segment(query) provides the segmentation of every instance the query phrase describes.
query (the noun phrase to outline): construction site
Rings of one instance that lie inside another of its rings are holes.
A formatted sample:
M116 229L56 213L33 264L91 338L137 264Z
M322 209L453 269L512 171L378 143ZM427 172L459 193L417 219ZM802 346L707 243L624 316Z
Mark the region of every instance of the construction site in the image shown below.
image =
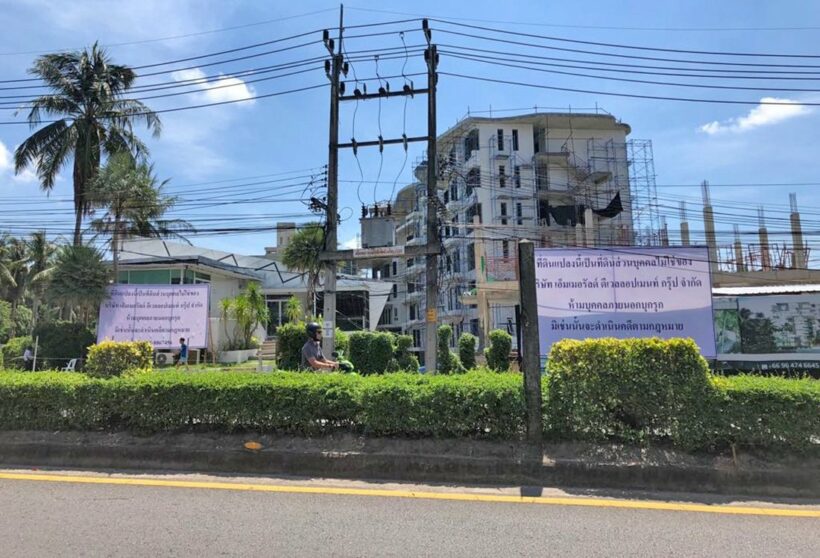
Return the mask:
M757 231L742 230L738 222L733 223L731 239L718 225L729 224L712 204L709 183L701 184L701 202L680 200L672 207L670 197L658 196L652 140L630 138L631 127L600 108L560 112L535 109L530 113L498 117L469 114L438 137L438 218L441 247L438 270L438 315L441 322L451 324L456 338L463 332L475 334L483 347L491 329L506 329L518 344L519 292L517 242L526 238L540 247L708 246L713 288L800 286L820 283L820 273L809 269L810 249L804 241L796 195L790 194L790 239L771 240L763 208L757 206ZM421 159L415 162L415 181L402 188L393 199L362 208L360 248L385 250L384 255L359 263L368 277L394 283L377 327L413 335L415 351L425 351L425 258L404 257L387 248L425 245L427 210L427 160Z

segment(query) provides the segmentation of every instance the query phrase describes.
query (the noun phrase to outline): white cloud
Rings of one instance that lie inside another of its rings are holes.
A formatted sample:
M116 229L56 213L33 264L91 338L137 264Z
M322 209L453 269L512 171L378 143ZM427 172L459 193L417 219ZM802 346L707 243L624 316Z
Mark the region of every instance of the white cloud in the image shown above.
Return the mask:
M13 152L0 140L0 176L8 176L13 182L26 184L38 182L38 178L31 166L27 167L20 174L15 174L14 169Z
M350 250L359 248L359 241L358 237L354 237L349 239L341 244L342 249Z
M10 151L5 146L1 140L0 142L0 172L4 172L12 168L12 156Z
M253 104L255 91L239 78L221 74L216 78L208 79L205 73L200 68L176 71L171 75L175 81L186 81L190 85L197 85L202 89L205 97L209 102L242 101L246 100L248 104Z
M761 103L780 103L778 104L759 104L743 116L722 121L714 121L700 126L700 131L710 135L725 133L740 133L757 128L776 124L780 122L810 113L810 109L797 101L783 98L765 97L761 99Z

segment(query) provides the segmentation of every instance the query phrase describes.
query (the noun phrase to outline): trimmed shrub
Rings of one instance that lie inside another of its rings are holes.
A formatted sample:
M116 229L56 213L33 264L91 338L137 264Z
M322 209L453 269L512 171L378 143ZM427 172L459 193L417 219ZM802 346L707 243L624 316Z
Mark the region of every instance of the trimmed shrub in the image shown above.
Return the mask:
M562 438L593 440L614 439L638 443L651 439L667 439L680 446L694 446L690 425L696 422L702 406L709 405L710 394L707 363L700 355L697 345L690 339L663 340L656 338L618 340L619 339L564 340L554 344L549 356L549 391L548 412L552 434Z
M395 356L399 371L414 373L418 373L420 368L418 358L410 350L413 344L413 338L408 335L398 335L396 338L396 349Z
M465 369L470 370L476 368L476 361L477 339L474 335L464 332L459 338L458 342L459 350L459 357L461 362Z
M153 346L147 341L122 342L110 341L105 341L89 348L85 371L90 376L105 378L119 376L128 371L136 369L148 369L152 368Z
M493 370L499 372L506 372L509 368L509 357L512 346L512 338L510 334L503 330L497 329L489 333L490 346L485 349L485 357L488 367Z
M342 374L277 373L271 374L205 372L195 374L170 371L99 379L76 373L12 373L0 375L0 430L128 430L143 433L188 431L285 433L307 435L345 431L380 436L431 437L468 437L490 439L518 439L523 432L523 399L520 383L516 377L474 372L457 378L411 374L391 374L366 377Z
M694 420L687 423L688 446L700 449L723 449L733 446L757 449L804 451L817 450L820 437L820 381L812 379L793 379L740 375L727 378L715 377L711 379L712 395L707 405L700 405Z
M2 347L3 358L4 364L7 369L20 370L24 368L22 357L27 346L33 346L32 338L28 336L10 338Z
M438 372L441 374L453 374L462 373L465 371L459 359L458 355L451 351L449 345L453 334L451 326L445 324L438 327L438 332L437 358Z
M85 358L89 347L95 343L96 339L94 332L83 324L64 321L39 323L34 330L34 337L39 336L38 363L38 368L56 368L65 366L71 358ZM43 365L39 364L42 355Z
M393 334L384 332L371 333L372 337L370 343L370 356L369 360L370 366L369 374L382 374L389 370L394 371L398 371L398 365L397 361L394 357L395 349L395 342Z
M349 352L348 356L355 369L358 373L366 375L370 373L371 368L370 359L370 346L372 339L372 333L365 331L356 331L349 334Z

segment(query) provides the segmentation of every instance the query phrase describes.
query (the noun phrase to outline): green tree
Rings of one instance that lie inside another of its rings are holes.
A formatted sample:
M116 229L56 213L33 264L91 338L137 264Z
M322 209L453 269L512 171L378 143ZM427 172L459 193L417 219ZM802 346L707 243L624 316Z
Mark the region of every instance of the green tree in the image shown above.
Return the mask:
M119 256L122 241L132 236L153 237L181 236L183 232L193 231L193 227L187 222L179 219L165 219L164 215L176 203L176 197L163 195L162 190L167 181L159 183L154 174L152 166L144 162L137 162L129 153L121 152L111 156L100 171L89 184L87 199L91 208L105 208L105 213L102 217L92 220L91 227L97 232L109 236L113 263L113 276L118 278L119 264Z
M82 244L82 219L91 209L86 195L88 185L99 170L102 156L127 151L138 157L145 157L148 149L133 131L134 123L141 122L158 137L161 129L160 118L140 101L125 96L137 76L131 68L113 63L106 51L95 43L91 48L80 51L49 54L38 57L28 72L41 79L51 91L33 100L27 119L33 129L42 124L44 116L54 120L36 131L19 145L15 152L15 171L19 173L31 166L35 168L43 190L50 192L61 168L73 157L73 187L75 222L73 242L78 246Z
M88 324L99 306L107 298L107 287L109 283L109 276L108 269L103 260L103 253L94 247L81 245L62 246L58 251L51 277L48 294L56 302L74 309L74 316L79 318L82 322Z
M324 248L324 230L321 225L313 223L296 232L291 238L284 250L282 256L282 261L288 269L306 274L307 278L307 289L308 311L315 313L315 294L317 289L319 276L322 266L320 255Z
M18 238L6 238L3 244L3 257L1 262L0 281L4 286L4 296L8 298L11 305L10 314L10 324L9 337L15 337L18 333L18 312L20 305L24 303L27 296L31 296L34 300L38 300L43 291L43 287L52 271L50 260L54 250L42 232L33 233L29 240Z

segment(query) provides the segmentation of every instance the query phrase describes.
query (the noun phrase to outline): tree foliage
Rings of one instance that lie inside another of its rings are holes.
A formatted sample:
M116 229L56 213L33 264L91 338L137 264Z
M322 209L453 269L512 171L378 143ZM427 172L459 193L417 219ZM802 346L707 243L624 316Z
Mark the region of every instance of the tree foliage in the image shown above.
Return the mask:
M319 256L324 249L324 242L325 236L323 227L315 223L309 225L294 233L284 250L282 256L282 262L288 269L306 274L307 284L308 312L314 312L313 306L322 264Z
M137 75L131 68L113 63L105 50L95 43L91 48L80 51L49 54L38 57L28 72L43 81L49 91L31 102L28 120L33 129L43 123L44 117L52 121L40 128L18 146L14 154L15 171L19 173L32 166L39 177L42 190L51 191L61 168L73 158L73 191L75 216L74 245L82 245L82 220L91 208L86 194L90 182L98 172L103 156L126 151L139 158L147 155L147 148L133 131L134 123L141 122L157 136L162 128L159 117L141 102L127 95Z

